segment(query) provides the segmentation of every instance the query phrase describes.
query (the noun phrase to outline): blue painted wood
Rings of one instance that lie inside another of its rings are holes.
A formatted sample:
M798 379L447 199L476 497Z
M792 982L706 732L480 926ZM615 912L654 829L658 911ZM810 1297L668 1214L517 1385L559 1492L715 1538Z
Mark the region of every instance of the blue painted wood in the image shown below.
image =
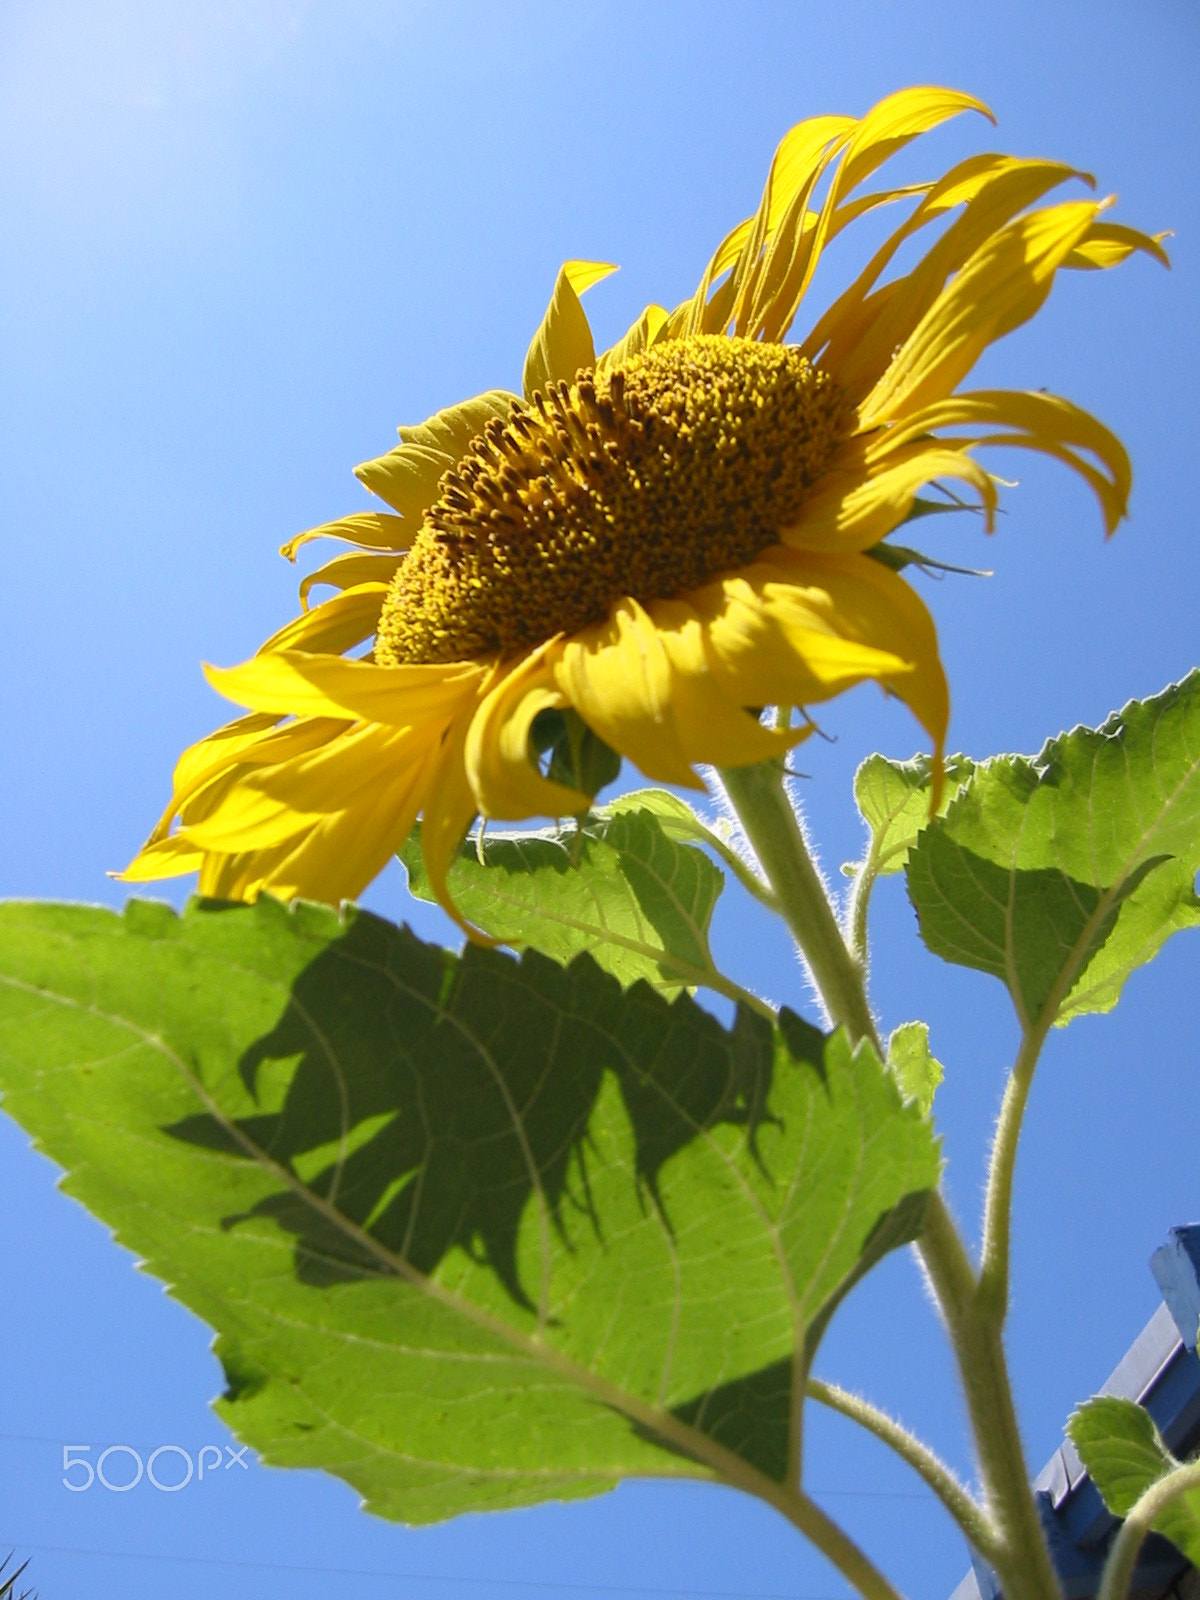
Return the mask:
M1148 1410L1171 1451L1185 1459L1200 1451L1200 1357L1197 1353L1197 1335L1200 1328L1200 1223L1171 1229L1166 1244L1153 1254L1150 1265L1163 1296L1163 1302L1098 1392L1135 1400ZM1039 1514L1067 1600L1093 1600L1118 1520L1109 1513L1069 1439L1064 1441L1033 1484ZM1165 1600L1174 1583L1194 1569L1168 1542L1155 1536L1145 1542L1129 1592L1130 1600ZM977 1553L971 1550L971 1568L952 1595L952 1600L1004 1600L995 1575Z

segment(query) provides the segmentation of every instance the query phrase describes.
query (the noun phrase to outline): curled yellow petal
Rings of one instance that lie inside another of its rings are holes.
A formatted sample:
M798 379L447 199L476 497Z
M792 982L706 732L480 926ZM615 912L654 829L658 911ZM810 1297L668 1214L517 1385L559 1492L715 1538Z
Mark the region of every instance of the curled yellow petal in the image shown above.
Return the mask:
M386 588L394 574L400 558L398 554L346 554L334 558L306 576L300 583L299 594L302 609L308 609L308 599L314 586L327 585L343 591L366 584L383 584Z
M1044 392L976 391L956 394L912 413L890 432L875 458L882 462L888 450L907 448L911 442L945 427L971 427L971 447L1007 445L1036 450L1061 460L1089 483L1099 501L1109 535L1126 514L1132 479L1129 456L1116 436L1092 415L1064 398ZM1080 451L1086 452L1099 463L1100 471Z
M1048 295L1056 270L1084 236L1101 207L1093 202L1066 202L1020 217L987 240L972 256L920 320L860 409L860 426L864 429L903 415L950 393L989 345L1033 316Z
M545 392L554 381L572 381L580 370L595 365L595 351L590 326L579 297L590 286L618 269L609 263L569 261L560 269L548 308L526 355L523 376L523 393L528 400L537 391Z
M1121 264L1136 252L1146 253L1165 267L1170 268L1170 260L1161 242L1172 235L1167 232L1150 235L1122 224L1106 221L1093 223L1083 238L1062 263L1065 268L1101 270Z
M921 488L938 479L958 480L976 491L990 530L998 501L994 480L967 452L969 441L944 441L932 438L896 448L888 465L869 461L868 449L860 440L847 450L805 504L801 522L780 530L780 541L796 550L833 552L864 551L876 545L906 519Z
M411 519L382 513L358 513L312 528L294 536L280 547L280 555L291 561L295 561L298 550L306 544L317 539L330 539L350 543L363 549L401 551L409 547L419 524Z
M750 691L763 704L803 705L821 702L871 678L908 704L940 750L948 721L948 691L938 654L934 624L921 600L900 577L869 557L801 554L779 549L723 583L724 604L708 626L717 669L742 692Z
M387 582L359 583L311 610L304 611L265 641L258 654L286 651L325 652L338 653L350 649L374 635L388 590Z
M543 710L562 709L568 702L554 683L553 667L546 651L538 651L507 673L484 699L472 717L464 748L464 764L479 814L488 818L513 821L535 816L562 817L588 810L589 796L543 777L530 760L530 738L534 719Z

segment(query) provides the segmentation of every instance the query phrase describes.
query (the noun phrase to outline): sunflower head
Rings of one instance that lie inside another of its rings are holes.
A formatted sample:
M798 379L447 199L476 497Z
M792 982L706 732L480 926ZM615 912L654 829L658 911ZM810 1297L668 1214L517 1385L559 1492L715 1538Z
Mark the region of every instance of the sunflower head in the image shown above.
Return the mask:
M700 334L681 338L533 394L530 405L516 403L506 421L492 420L443 479L440 493L394 577L380 619L374 659L383 663L455 661L492 654L515 655L544 643L548 630L567 634L603 620L626 593L646 602L683 593L756 558L801 513L805 492L819 478L853 419L836 383L792 347Z
M1159 240L1107 219L1107 200L1042 201L1062 183L1091 179L1060 163L987 153L904 188L866 187L890 156L949 117L985 106L957 91L918 87L890 96L861 118L819 117L796 125L778 146L758 209L720 241L691 298L671 310L652 304L613 348L597 355L580 295L613 268L579 260L565 264L525 362L523 396L494 389L400 431L400 446L357 470L387 509L356 513L291 540L288 556L311 538L340 540L344 549L302 582L301 613L241 667L208 676L248 713L183 754L168 811L124 876L143 880L199 868L202 893L248 899L263 889L335 902L360 892L400 846L419 815L429 879L449 909L445 874L472 817L515 819L580 811L622 757L656 780L696 787L702 766L739 767L779 755L812 727L792 714L870 679L911 707L940 757L950 706L933 622L918 594L880 554L927 484L975 497L990 529L999 490L975 453L992 444L1036 449L1072 467L1097 496L1108 533L1125 514L1131 474L1121 443L1093 417L1050 393L963 388L981 352L1040 310L1060 269L1112 267L1139 251L1166 261ZM850 283L795 342L786 342L828 244L864 215L893 207L900 219ZM925 245L909 271L895 270L903 246ZM320 583L336 593L311 609L308 594Z

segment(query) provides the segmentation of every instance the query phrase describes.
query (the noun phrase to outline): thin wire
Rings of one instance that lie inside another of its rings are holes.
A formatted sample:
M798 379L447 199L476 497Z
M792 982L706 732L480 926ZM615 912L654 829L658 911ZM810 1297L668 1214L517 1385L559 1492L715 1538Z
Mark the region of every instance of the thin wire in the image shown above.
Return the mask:
M487 1578L451 1575L434 1575L394 1571L277 1564L242 1560L44 1545L21 1540L21 1549L44 1554L77 1555L122 1560L138 1560L296 1574L394 1579L417 1583L456 1584L482 1588L497 1588L645 1597L657 1600L845 1600L844 1596L767 1593L761 1592L636 1588L539 1580Z

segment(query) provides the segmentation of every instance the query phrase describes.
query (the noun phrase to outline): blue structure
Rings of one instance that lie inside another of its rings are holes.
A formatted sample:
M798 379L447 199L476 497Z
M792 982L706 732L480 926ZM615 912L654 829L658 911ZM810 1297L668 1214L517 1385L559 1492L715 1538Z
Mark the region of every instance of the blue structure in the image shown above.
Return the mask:
M1200 1358L1196 1350L1200 1324L1200 1223L1171 1229L1167 1243L1152 1255L1150 1264L1164 1300L1099 1392L1135 1400L1146 1408L1172 1452L1183 1460L1200 1451ZM1066 1600L1092 1600L1098 1591L1105 1558L1119 1521L1108 1512L1069 1439L1065 1440L1034 1483L1034 1494ZM1200 1574L1166 1541L1154 1535L1145 1542L1129 1593L1132 1600L1191 1600L1200 1594ZM1002 1600L1002 1592L990 1567L972 1550L971 1569L955 1591L952 1600Z

